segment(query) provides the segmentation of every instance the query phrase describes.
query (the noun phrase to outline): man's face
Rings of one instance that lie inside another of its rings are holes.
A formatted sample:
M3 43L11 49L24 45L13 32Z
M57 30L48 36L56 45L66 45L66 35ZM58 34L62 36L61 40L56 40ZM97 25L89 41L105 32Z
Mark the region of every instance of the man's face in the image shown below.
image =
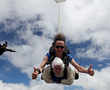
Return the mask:
M62 54L64 50L65 46L64 41L57 40L55 44L55 49L57 54Z

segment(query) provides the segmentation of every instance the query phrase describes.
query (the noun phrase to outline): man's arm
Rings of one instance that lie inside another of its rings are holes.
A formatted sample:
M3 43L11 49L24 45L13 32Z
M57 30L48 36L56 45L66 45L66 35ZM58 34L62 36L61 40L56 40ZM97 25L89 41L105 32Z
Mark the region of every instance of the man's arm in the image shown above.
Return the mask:
M45 56L43 59L43 60L40 65L39 68L41 71L42 71L48 61L48 56Z
M90 65L88 69L84 68L84 67L79 65L73 58L71 62L71 63L79 72L86 73L92 76L94 75L94 72L92 68L92 65Z
M4 51L16 52L15 50L5 48L7 49Z

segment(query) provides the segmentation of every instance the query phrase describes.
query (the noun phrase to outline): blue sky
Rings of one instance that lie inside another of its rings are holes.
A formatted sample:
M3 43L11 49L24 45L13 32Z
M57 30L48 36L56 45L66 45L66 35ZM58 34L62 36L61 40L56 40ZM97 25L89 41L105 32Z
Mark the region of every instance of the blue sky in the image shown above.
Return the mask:
M110 21L109 17L110 13L110 7L109 5L110 1L108 0L102 1L104 0L66 0L66 2L58 4L53 0L18 0L2 0L0 3L0 43L3 43L4 40L8 41L8 48L12 48L18 52L13 53L7 52L0 56L0 90L6 89L9 90L20 90L18 89L27 90L38 90L36 89L44 90L42 89L49 90L104 90L109 90L110 76L109 77L110 71L110 37L109 32L110 34ZM31 79L31 75L33 71L33 67L34 65L38 66L51 45L53 36L56 34L58 26L58 9L60 6L60 26L61 32L65 34L67 41L68 48L71 50L72 55L76 61L78 63L86 68L88 68L89 64L93 64L93 67L95 71L95 75L92 77L86 74L82 73L80 73L80 78L76 81L70 86L63 85L59 85L59 87L55 84L46 84L44 81L40 80L40 74L37 80L33 80Z

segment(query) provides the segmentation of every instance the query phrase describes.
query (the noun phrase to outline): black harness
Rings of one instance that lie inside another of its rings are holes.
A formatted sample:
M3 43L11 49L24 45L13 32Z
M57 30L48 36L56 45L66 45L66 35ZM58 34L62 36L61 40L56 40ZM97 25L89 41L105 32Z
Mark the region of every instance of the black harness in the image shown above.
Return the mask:
M54 74L52 66L52 62L56 56L55 55L55 50L51 47L49 52L51 57L49 58L51 59L49 59L47 64L49 64L51 68L51 73L50 71L52 78L52 80L56 83L60 83L62 79L67 79L67 68L69 65L69 60L70 62L69 58L70 57L66 55L69 54L69 49L68 52L66 48L63 54L63 58L62 59L65 66L64 70L64 74L63 77L56 77Z

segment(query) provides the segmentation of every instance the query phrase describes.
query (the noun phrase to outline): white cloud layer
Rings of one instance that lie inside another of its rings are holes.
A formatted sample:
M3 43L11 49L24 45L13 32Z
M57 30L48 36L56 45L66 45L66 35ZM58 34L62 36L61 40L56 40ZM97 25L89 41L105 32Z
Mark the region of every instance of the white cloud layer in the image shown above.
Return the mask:
M59 85L59 88L56 84L54 85L49 85L45 84L41 85L37 85L29 86L29 87L22 84L14 84L10 83L12 84L8 83L5 83L1 81L0 82L0 90L63 90L64 87L61 85ZM56 89L56 87L57 87L57 88Z
M1 15L0 16L0 21L4 18L8 17L11 15L15 15L23 19L31 18L32 17L38 14L42 15L43 20L39 24L43 24L45 28L42 30L44 34L45 35L41 37L34 35L32 30L31 29L31 25L30 27L27 23L27 30L26 30L21 33L19 31L18 35L27 42L25 45L14 45L13 49L14 48L16 48L17 52L18 53L11 54L7 54L11 63L18 67L24 72L28 74L29 78L31 78L31 74L33 70L33 66L34 64L38 66L49 47L52 41L46 37L49 35L50 36L54 35L55 32L56 34L56 30L58 19L58 8L60 5L61 11L61 18L60 16L61 22L61 30L67 37L70 40L74 43L78 43L91 39L92 43L87 51L88 52L82 52L81 54L82 49L77 52L79 56L86 56L92 58L97 57L98 59L103 58L110 58L109 54L110 52L110 37L109 32L110 34L110 21L109 17L110 13L110 1L108 0L67 0L65 3L58 5L54 2L54 0L9 0L3 0L1 1L0 2L0 11ZM110 79L109 74L110 74L109 67L100 71L96 71L96 73L95 77L90 79L91 78L87 76L87 80L83 80L85 79L85 74L84 77L81 75L83 78L78 81L76 85L80 85L83 87L87 88L89 90L88 88L93 88L95 90L107 90L110 88L108 84ZM31 88L29 88L21 84L20 85L14 84L7 84L1 81L0 88L2 90L19 90L17 89L26 90L36 90L41 86L35 86ZM96 52L96 48L95 50L94 46L98 46L101 47L99 51ZM44 89L45 86L44 84L40 90ZM51 88L50 90L52 89L56 89L52 87ZM45 89L46 90L50 88L50 87ZM62 88L58 90L63 90ZM96 86L100 85L100 87ZM96 53L94 54L95 51Z
M95 90L100 90L98 89L103 90L108 90L110 87L109 85L110 81L109 82L110 78L110 75L109 77L110 71L110 67L106 67L108 68L105 68L100 71L95 71L95 73L94 77L93 77L83 74L80 75L80 79L74 83L76 84L75 85L81 86L85 89L83 90L92 90L90 89Z
M6 17L7 17L7 16L9 13L9 6L8 8L9 4L7 0L1 0L0 3L0 12L1 16L0 14L0 20Z
M83 87L84 90L92 90L90 89L95 90L99 90L97 89L104 90L109 90L110 86L109 87L110 79L109 73L110 71L110 67L106 67L108 68L105 68L100 71L95 71L95 73L94 77L92 77L88 75L84 74L80 74L80 79L74 82L73 85L79 86ZM0 90L5 90L3 89L10 90L16 90L14 89L19 90L19 89L22 90L37 90L37 89L41 90L45 89L46 90L64 90L64 86L63 85L51 84L47 84L43 82L40 83L36 81L31 81L31 82L30 86L26 86L22 84L21 84L5 83L1 81L0 82ZM77 90L81 90L80 88ZM68 88L70 87L68 86L67 86Z

